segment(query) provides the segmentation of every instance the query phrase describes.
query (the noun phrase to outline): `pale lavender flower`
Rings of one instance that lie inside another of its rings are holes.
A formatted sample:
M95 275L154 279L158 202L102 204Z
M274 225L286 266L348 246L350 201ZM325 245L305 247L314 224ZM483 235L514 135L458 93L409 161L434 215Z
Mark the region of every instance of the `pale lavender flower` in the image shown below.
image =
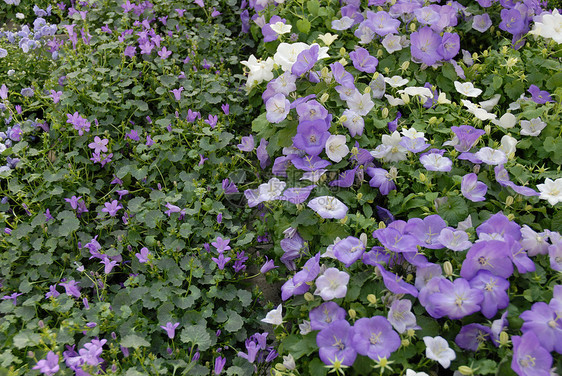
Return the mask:
M347 291L347 286L350 277L348 273L341 271L336 268L329 268L315 280L316 288L314 295L320 295L325 301L337 298L345 298Z
M369 357L374 360L378 360L382 358L387 358L401 346L400 336L393 330L389 321L385 318L381 316L376 316L369 318L361 318L355 322L353 340L353 346L358 353Z
M167 322L165 326L160 326L161 328L165 330L167 334L170 339L174 339L175 335L175 330L180 324L179 322L175 323L169 322Z
M108 213L111 217L115 217L120 209L123 209L123 206L119 204L120 203L116 200L112 200L112 202L108 202L104 203L104 208L100 211Z
M387 318L394 328L398 333L403 333L410 329L414 329L416 326L416 317L411 311L412 302L407 299L398 299L393 301L389 310Z
M471 173L463 176L461 183L461 191L464 197L474 202L484 201L486 192L488 188L486 184L478 181L477 175L475 173Z
M348 207L335 197L329 196L320 196L310 201L307 206L313 210L322 217L327 219L330 218L338 219L342 219L347 215Z
M59 364L59 356L52 351L49 351L45 359L40 359L37 363L33 368L35 370L39 370L43 374L47 376L51 376L57 373L60 369Z
M454 251L463 251L471 247L472 243L468 239L468 234L464 231L459 230L455 230L448 228L443 228L440 233L437 239L443 246Z

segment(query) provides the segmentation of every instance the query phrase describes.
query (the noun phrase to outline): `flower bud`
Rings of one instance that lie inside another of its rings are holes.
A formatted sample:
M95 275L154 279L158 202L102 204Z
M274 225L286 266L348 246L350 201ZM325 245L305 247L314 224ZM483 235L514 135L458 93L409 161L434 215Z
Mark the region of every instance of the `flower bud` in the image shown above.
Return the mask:
M381 58L382 57L384 53L382 49L378 49L376 53L376 57L379 58Z
M512 205L514 201L514 197L512 196L508 196L506 199L506 206L510 206Z
M482 54L483 57L487 57L488 55L488 50L484 50Z
M346 66L348 63L346 59L344 58L343 58L339 60L339 62L342 66Z
M413 329L409 329L406 331L406 335L410 338L413 338L415 335L415 330Z
M339 53L342 56L346 56L347 54L346 49L343 47L341 47Z
M368 238L366 233L361 233L359 238L365 247L367 246L367 242Z
M276 369L280 371L286 371L287 369L282 363L278 363L275 365L275 369Z
M533 206L528 204L525 206L525 210L527 211L531 211L533 208Z
M402 347L406 347L410 345L410 340L406 338L404 339L402 339L401 342Z
M516 216L512 213L511 213L506 217L511 221L513 221L515 217Z
M485 131L488 136L489 136L491 132L491 128L490 124L486 124L484 128Z
M339 119L341 124L342 123L343 123L347 121L348 119L346 115L344 115Z
M340 220L340 222L341 224L345 224L347 222L348 218L347 214L345 217Z
M377 300L376 295L372 294L368 294L367 296L367 300L368 300L370 304L377 304Z
M320 103L324 104L329 98L329 94L328 93L324 93L320 98Z
M499 339L500 345L504 346L508 344L509 342L509 336L506 331L502 331L501 333L500 331Z
M408 283L412 281L414 278L414 277L410 272L406 277L406 282L408 282Z
M367 94L371 92L371 88L370 86L366 86L364 90L364 94Z
M382 221L380 221L378 227L380 229L382 229L386 228L386 224Z
M445 261L445 263L443 265L443 269L446 276L448 276L448 277L453 275L453 269L452 265L450 261Z
M400 95L402 100L403 100L405 104L409 104L410 100L410 98L408 94L404 93Z
M362 199L363 195L361 192L359 192L356 197L357 197L357 200L360 201Z
M309 292L306 292L304 295L304 299L309 302L312 302L314 300L314 296Z
M411 61L408 60L404 61L401 65L401 70L403 71L405 71L409 68L410 62Z
M415 32L416 28L416 25L413 21L411 24L410 22L409 28L411 32Z
M419 174L419 179L421 182L425 182L426 180L426 175L421 172Z
M381 112L382 118L387 118L389 114L389 111L387 107L384 107Z
M476 174L478 174L480 170L480 164L478 164L473 167L473 172Z
M357 314L355 310L353 309L349 309L348 312L349 315L352 320L355 320Z
M472 376L474 373L473 369L467 366L463 366L465 365L458 367L458 371L463 375L468 376Z

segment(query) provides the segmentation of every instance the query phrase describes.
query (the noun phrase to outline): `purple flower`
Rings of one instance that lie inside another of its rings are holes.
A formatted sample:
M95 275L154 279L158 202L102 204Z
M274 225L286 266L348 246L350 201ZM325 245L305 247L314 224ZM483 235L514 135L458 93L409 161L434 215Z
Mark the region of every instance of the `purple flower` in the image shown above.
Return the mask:
M258 147L256 151L257 157L260 162L260 167L263 169L272 162L271 161L267 152L266 148L269 143L265 138L262 138Z
M60 91L50 90L50 95L52 99L55 104L59 102L62 95L62 91Z
M79 282L74 281L76 280L70 280L72 281L65 282L61 282L60 285L64 287L65 291L68 296L72 296L76 298L80 298L80 291L78 286Z
M167 322L165 326L159 326L166 331L169 338L172 339L175 337L175 330L180 324L179 322L175 323L169 322Z
M513 356L511 366L514 372L521 376L547 376L552 375L550 369L552 365L553 359L549 351L542 347L537 334L531 331L525 333L521 336L513 336L511 337L513 345Z
M249 136L242 137L241 142L241 143L237 145L237 146L240 151L249 152L253 151L255 146L254 141L253 135L249 135Z
M225 268L226 263L228 263L231 259L231 257L225 257L223 253L220 253L218 257L219 258L212 257L211 259L217 264L219 269L222 270Z
M6 295L1 298L3 300L12 300L13 305L17 305L17 297L23 295L23 293L17 293L15 292L10 295Z
M60 367L59 366L59 356L52 351L49 351L45 359L40 359L37 363L33 368L35 370L39 370L43 374L47 376L51 376L58 372Z
M266 255L266 260L265 262L260 269L260 273L264 274L273 269L278 268L278 266L275 266L274 261L272 258L270 261Z
M352 74L346 71L342 64L338 62L332 64L329 64L333 75L336 82L343 86L343 87L351 89L355 89L354 78Z
M380 193L383 195L388 195L389 191L396 190L396 186L390 173L386 169L369 167L365 171L373 178L369 180L369 185L374 188L379 188Z
M469 324L462 327L459 333L455 338L455 343L461 348L466 350L477 351L480 345L486 341L490 339L491 333L490 328L476 323L472 323L474 324Z
M485 201L485 196L488 188L486 184L477 180L478 178L475 173L470 173L463 176L461 183L461 191L463 196L473 202Z
M117 265L117 261L113 260L114 261L110 260L107 256L105 256L102 261L99 262L105 265L104 270L104 272L107 276L107 274L111 273L112 269Z
M321 330L328 327L332 322L339 320L344 320L346 316L346 311L342 308L335 302L326 302L313 309L309 313L310 323L311 329L316 330Z
M438 236L437 241L447 248L456 251L463 251L471 247L472 243L468 239L468 235L465 231L459 230L455 230L448 228L443 228Z
M486 270L480 270L469 282L471 287L482 291L484 299L483 298L481 312L486 318L490 319L495 316L498 310L506 308L509 303L509 298L506 290L509 288L509 283L506 278L499 277Z
M481 303L484 297L482 291L471 288L467 280L463 278L457 278L454 282L444 279L439 280L439 292L433 294L428 298L435 308L435 312L438 317L448 316L451 319L459 319L477 312L481 310Z
M284 94L278 93L273 96L267 100L266 104L266 119L271 123L278 123L282 122L286 118L289 113L290 109L290 102L286 98Z
M172 89L171 91L173 94L176 100L179 101L181 100L181 94L184 89L183 87L179 87L178 89Z
M460 36L456 33L449 33L445 32L442 37L442 41L440 45L437 50L438 54L442 56L442 60L447 61L453 59L458 53L460 49Z
M165 206L168 210L164 212L170 217L172 213L179 213L179 219L181 220L185 214L185 210L175 205L171 204L168 201Z
M510 250L505 242L497 240L489 240L487 241L479 241L472 246L468 252L465 259L462 264L460 275L467 280L473 279L479 270L487 270L499 277L508 278L513 274L513 264L510 257Z
M313 46L299 53L296 60L291 69L291 73L296 76L300 76L304 74L310 70L314 66L318 59L319 49L319 45L315 44Z
M234 182L227 178L222 180L222 188L224 192L224 194L228 195L229 194L234 194L239 192L237 187Z
M140 253L136 253L135 255L140 263L144 263L148 262L148 258L151 253L149 252L148 248L144 247L142 249L141 247Z
M93 149L95 154L96 153L107 152L108 150L107 145L110 141L107 139L100 139L100 137L96 136L95 135L93 143L88 144L89 148Z
M499 25L500 29L508 32L513 35L523 32L526 26L525 19L526 21L526 17L522 15L517 9L513 8L511 9L502 9L500 14L502 20Z
M380 36L384 36L388 34L398 34L398 28L400 25L400 21L394 18L388 13L384 11L380 11L376 13L371 11L367 11L367 18L364 22L371 30Z
M46 293L45 296L46 299L51 298L49 297L55 298L59 296L60 294L56 289L56 284L54 285L50 285L49 288L49 292Z
M555 351L560 354L562 351L562 321L560 318L559 313L549 305L543 302L537 302L532 305L531 310L528 310L522 313L519 317L524 320L521 330L524 334L531 332L535 334L539 340L541 346L549 352Z
M415 252L419 243L418 239L412 235L404 234L400 231L394 228L390 227L375 230L372 235L377 239L378 239L383 246L393 252L401 253L404 252Z
M217 237L215 242L212 242L211 245L216 248L218 253L222 253L226 251L231 250L231 248L229 245L230 239L224 239L221 237Z
M479 15L475 15L473 19L472 26L473 29L482 33L483 33L487 30L492 26L492 22L488 13L486 13Z
M226 358L224 357L218 356L215 360L213 373L216 375L220 375L221 374L226 363ZM197 1L202 2L202 0L195 0L197 4Z
M307 200L311 192L317 185L310 185L305 187L301 187L289 188L285 190L280 198L282 200L290 202L294 204L300 204Z
M452 142L458 142L454 144L455 149L460 152L467 152L475 145L478 140L485 132L484 130L479 130L471 126L465 125L459 126L452 126L451 129L455 135L457 139Z
M546 91L542 91L534 84L529 87L528 92L532 95L532 99L535 103L539 104L543 104L549 102L554 102L552 99L551 95Z
M389 321L397 332L404 333L407 329L416 329L416 316L411 312L412 302L407 299L398 299L394 300L388 312L388 323Z
M224 114L227 115L229 115L229 108L230 108L228 103L226 104L221 104L221 109L222 109Z
M419 296L418 295L418 290L413 286L407 283L400 277L395 274L388 271L382 266L378 263L376 266L382 277L385 285L388 290L396 294L409 294L415 297Z
M359 354L367 356L373 360L377 360L381 358L387 358L402 345L400 337L393 329L389 321L385 318L381 316L376 316L371 318L362 318L356 321L353 329L353 347Z
M365 246L361 240L353 236L349 236L341 240L333 246L333 250L334 256L348 268L354 263L361 258L365 250Z
M337 361L341 361L341 364L345 366L351 366L354 362L357 355L356 351L352 345L354 333L354 329L346 320L338 320L331 323L319 332L316 339L317 346L319 347L319 354L320 358L326 365L330 365Z
M412 56L415 60L420 61L429 66L434 64L441 59L438 49L442 43L442 39L440 35L435 32L428 26L424 26L418 31L414 32L410 35L411 45L411 52Z
M368 51L364 48L360 47L356 47L354 51L349 53L349 55L352 60L354 67L358 70L362 72L371 73L375 73L378 63L378 59L370 55Z
M167 59L172 53L170 50L169 52L165 46L159 51L158 50L158 54L162 60Z
M100 211L108 213L111 217L115 217L117 214L118 210L123 209L123 206L119 204L120 203L116 200L112 200L112 202L105 202L104 205L105 207Z

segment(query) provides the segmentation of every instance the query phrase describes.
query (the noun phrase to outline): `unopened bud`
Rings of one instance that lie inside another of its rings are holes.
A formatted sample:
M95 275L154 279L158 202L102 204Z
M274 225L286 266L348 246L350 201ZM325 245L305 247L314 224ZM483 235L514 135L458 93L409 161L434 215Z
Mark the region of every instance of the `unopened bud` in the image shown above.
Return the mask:
M528 204L525 206L525 210L527 211L531 211L533 208L533 206Z
M411 32L414 32L416 29L416 25L413 21L411 24L410 22L409 28Z
M314 300L314 296L309 292L306 292L304 295L305 300L309 302L312 302Z
M344 115L340 117L340 122L343 123L347 121L348 119L346 115Z
M413 338L415 335L415 330L413 329L408 329L406 332L407 337L409 338Z
M361 233L359 238L365 247L367 246L367 242L368 238L366 233Z
M506 199L506 206L510 206L512 205L514 201L514 197L512 196L508 196Z
M473 172L476 174L478 174L480 170L480 164L476 164L473 168Z
M437 118L438 117L432 116L428 121L430 125L433 125L437 123Z
M324 93L320 98L320 103L324 104L329 98L329 94L328 93Z
M409 68L410 62L411 61L408 60L404 61L401 65L401 70L403 71L405 71Z
M406 338L401 340L401 345L404 347L406 347L410 345L410 340Z
M408 94L404 93L402 94L401 95L401 99L405 102L403 103L408 104L410 102L410 98Z
M343 58L339 60L339 62L342 66L346 66L348 63L346 59L344 58Z
M282 363L278 363L275 365L275 369L276 369L280 371L286 371L287 369Z
M376 81L378 77L380 74L379 72L375 72L372 77L372 80L375 81Z
M382 49L378 49L376 53L377 58L381 58L382 57L384 52L383 51Z
M484 128L485 131L488 136L489 136L491 132L491 128L490 124L486 124Z
M375 304L377 303L377 299L376 295L372 294L368 294L367 297L368 302L371 304Z
M408 283L412 281L414 278L414 277L411 273L409 274L408 274L406 278L406 282L408 282Z
M515 215L512 213L511 213L506 217L511 221L513 221L515 219Z
M364 94L367 94L371 92L371 88L370 86L366 86L364 90Z
M326 78L329 77L330 71L328 67L323 67L321 71L321 74L322 78Z
M389 111L387 107L384 107L381 112L382 118L387 118L389 114Z
M421 172L419 174L419 179L421 182L425 182L427 179L426 180L426 175Z
M474 373L473 369L467 366L463 366L465 365L458 367L458 371L463 375L468 376L472 376Z
M346 49L343 47L341 47L339 53L342 56L346 56L347 54Z
M482 54L483 57L487 57L488 55L488 50L484 50ZM492 27L493 29L493 26Z
M453 269L452 265L450 261L445 261L443 265L443 269L445 273L446 277L447 275L448 277L453 275Z
M363 195L361 192L359 192L356 197L357 197L357 200L360 201L362 199Z
M340 222L341 224L345 224L347 222L348 218L347 214L345 217L340 220Z
M352 320L354 320L355 319L357 314L355 310L353 309L349 309L348 312L349 315Z
M499 339L500 345L504 346L508 344L509 342L509 336L507 332L503 331L501 333L500 331Z
M382 229L386 228L386 224L382 221L380 221L378 227L380 229Z
M505 55L506 54L508 53L508 47L504 45L501 50L501 53Z

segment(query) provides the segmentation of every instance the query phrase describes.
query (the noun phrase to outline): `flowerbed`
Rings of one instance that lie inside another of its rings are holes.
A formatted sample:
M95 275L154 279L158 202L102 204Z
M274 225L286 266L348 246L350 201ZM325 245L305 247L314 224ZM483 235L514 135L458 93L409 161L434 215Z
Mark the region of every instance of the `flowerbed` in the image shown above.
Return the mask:
M33 4L5 1L8 13L29 24L0 34L2 120L1 217L5 230L1 238L1 368L6 374L241 375L251 374L530 375L556 375L562 367L562 237L562 221L561 32L562 16L538 1L425 2L410 0L251 2L96 2ZM265 285L281 287L265 297Z

